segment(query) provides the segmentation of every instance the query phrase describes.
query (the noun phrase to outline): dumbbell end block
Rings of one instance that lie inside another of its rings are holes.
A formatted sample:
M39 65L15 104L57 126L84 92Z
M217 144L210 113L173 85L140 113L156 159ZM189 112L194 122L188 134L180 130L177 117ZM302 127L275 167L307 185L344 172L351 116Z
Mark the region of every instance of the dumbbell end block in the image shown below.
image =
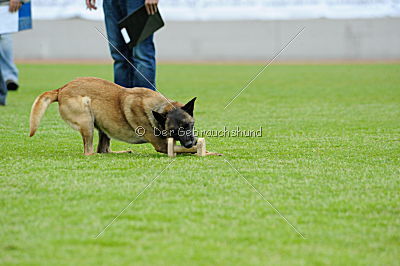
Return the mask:
M175 157L177 153L196 153L197 156L205 156L206 154L206 150L205 139L200 137L197 141L197 145L194 146L190 148L186 148L182 146L176 145L176 141L172 138L167 138L168 144L168 148L167 152L169 157Z

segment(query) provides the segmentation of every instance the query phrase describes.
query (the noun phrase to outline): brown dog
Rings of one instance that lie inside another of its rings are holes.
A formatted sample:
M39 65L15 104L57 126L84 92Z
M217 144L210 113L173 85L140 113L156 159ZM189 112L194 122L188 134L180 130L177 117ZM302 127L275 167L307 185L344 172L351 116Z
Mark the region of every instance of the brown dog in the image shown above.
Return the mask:
M158 152L167 153L167 136L180 141L183 146L189 148L196 144L196 139L193 133L194 120L193 113L195 98L190 101L185 105L175 101L170 101L159 93L145 88L136 88L128 89L102 79L89 77L75 79L59 89L46 92L37 97L32 107L30 118L30 136L34 135L46 110L51 103L58 101L60 115L72 128L80 132L83 139L85 155L90 155L94 153L93 146L93 140L94 128L98 129L99 135L98 153L110 153L110 138L134 144L150 142Z

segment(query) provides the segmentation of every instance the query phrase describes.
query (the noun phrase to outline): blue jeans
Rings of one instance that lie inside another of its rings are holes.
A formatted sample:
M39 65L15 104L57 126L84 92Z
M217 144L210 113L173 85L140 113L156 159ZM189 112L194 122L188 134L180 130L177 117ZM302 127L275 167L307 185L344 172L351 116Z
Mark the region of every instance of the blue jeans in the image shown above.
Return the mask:
M146 87L154 90L155 86L155 74L156 70L155 49L153 39L153 35L144 40L132 49L129 49L124 41L117 22L144 4L144 0L103 0L103 6L108 40L117 48L115 49L113 46L109 45L111 55L114 61L114 82L119 85L129 88L136 87ZM116 49L118 49L134 66L133 68L120 53Z
M13 46L11 34L4 34L0 35L0 68L2 72L4 81L11 80L17 83L18 81L18 70L13 60Z
M5 105L6 103L7 89L5 83L3 79L3 77L1 69L1 64L0 66L0 105Z

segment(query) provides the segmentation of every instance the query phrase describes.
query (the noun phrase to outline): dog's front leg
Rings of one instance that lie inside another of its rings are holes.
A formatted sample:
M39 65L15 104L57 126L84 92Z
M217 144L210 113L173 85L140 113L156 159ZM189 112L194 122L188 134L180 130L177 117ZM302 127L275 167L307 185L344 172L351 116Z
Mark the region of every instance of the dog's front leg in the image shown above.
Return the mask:
M124 151L111 151L110 144L110 139L104 132L99 129L99 141L97 149L97 153L131 153L131 151L130 150Z
M99 130L98 129L99 135L99 141L97 149L97 153L109 153L111 152L110 147L110 139L103 131Z
M152 134L149 134L145 136L146 140L151 143L157 152L163 153L167 154L167 139L164 139L157 137Z
M152 143L152 144L156 151L162 153L167 154L167 143L163 143L155 144Z

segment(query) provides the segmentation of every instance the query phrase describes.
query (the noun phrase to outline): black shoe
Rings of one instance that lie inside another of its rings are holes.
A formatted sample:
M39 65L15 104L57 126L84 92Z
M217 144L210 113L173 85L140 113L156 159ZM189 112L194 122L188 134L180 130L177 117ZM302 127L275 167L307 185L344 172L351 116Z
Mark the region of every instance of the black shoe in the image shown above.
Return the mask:
M7 79L6 84L8 91L14 91L18 90L19 86L17 83L12 80L8 80Z

